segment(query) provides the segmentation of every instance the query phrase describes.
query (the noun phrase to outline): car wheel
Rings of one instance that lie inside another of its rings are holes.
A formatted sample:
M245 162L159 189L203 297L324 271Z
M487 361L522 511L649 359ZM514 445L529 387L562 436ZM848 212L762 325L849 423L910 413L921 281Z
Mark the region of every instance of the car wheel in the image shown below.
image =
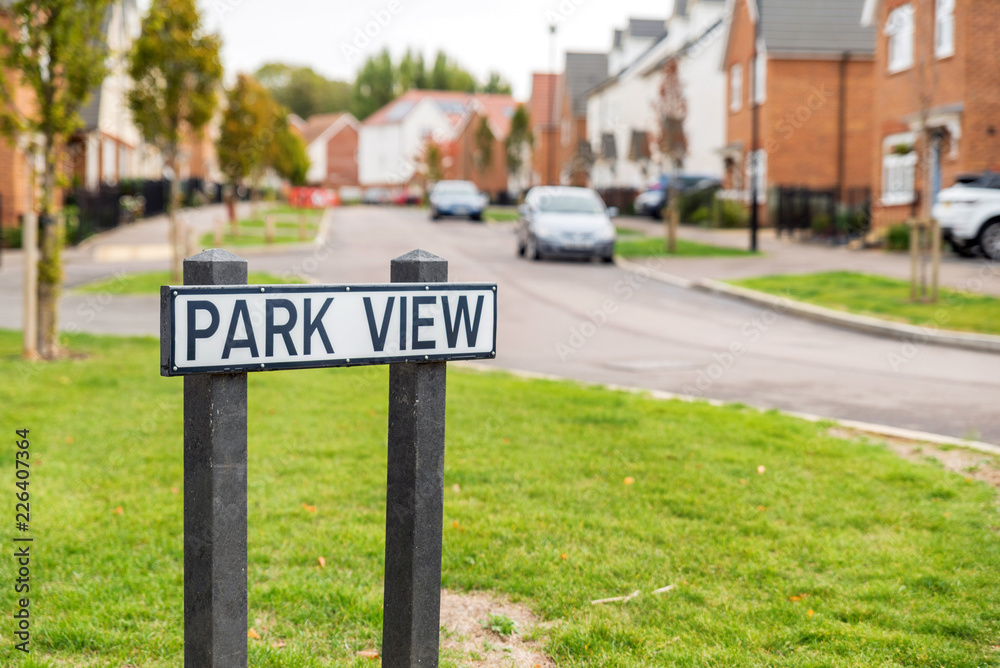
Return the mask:
M1000 219L995 219L986 223L980 233L979 238L979 244L982 251L990 260L1000 260Z
M602 256L601 259L602 263L609 264L613 263L614 259L613 255L605 255L607 256Z
M439 211L432 209L431 212L431 219L435 221L437 221L441 219L441 215Z
M529 236L528 240L527 240L525 249L525 253L528 258L532 260L537 261L541 259L541 255L537 247L537 243L534 238Z
M482 212L470 215L470 219L473 221L478 222L482 222L483 218Z

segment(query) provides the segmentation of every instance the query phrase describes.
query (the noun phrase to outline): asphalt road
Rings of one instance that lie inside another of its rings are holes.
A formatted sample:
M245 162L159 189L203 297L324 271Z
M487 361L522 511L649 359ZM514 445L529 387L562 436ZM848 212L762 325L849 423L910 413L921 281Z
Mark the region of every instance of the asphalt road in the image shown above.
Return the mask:
M767 407L870 422L1000 443L1000 355L908 344L825 326L721 297L669 286L611 265L564 261L533 262L516 257L513 227L457 221L430 222L424 212L391 208L348 208L337 211L330 241L322 248L270 254L246 254L251 270L297 271L319 282L388 282L390 259L418 247L450 260L450 280L497 282L499 301L498 366L596 382L663 390ZM156 298L70 294L63 300L63 326L84 331L158 335L158 308ZM149 264L99 265L72 257L66 272L70 286L103 274L151 268ZM0 270L0 326L19 326L14 309L17 263L6 263Z

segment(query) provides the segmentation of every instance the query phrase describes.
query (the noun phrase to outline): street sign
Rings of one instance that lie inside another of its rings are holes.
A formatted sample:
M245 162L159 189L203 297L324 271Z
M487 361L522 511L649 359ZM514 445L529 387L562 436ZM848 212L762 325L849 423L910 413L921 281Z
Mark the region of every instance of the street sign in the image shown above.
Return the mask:
M431 283L361 285L165 286L161 295L161 323L167 342L167 353L160 375L171 376L205 373L231 373L301 368L337 367L395 363L481 359L496 357L496 284Z

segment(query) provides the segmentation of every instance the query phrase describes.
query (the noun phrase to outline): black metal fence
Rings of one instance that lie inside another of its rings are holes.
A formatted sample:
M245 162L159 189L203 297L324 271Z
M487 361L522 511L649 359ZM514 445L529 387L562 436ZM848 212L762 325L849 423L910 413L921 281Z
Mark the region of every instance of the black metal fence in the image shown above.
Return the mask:
M864 236L870 230L871 216L871 192L869 188L850 188L841 193L836 189L815 189L800 187L777 187L776 192L776 231L779 236L785 233L792 235L796 233L842 243Z
M633 188L608 188L598 190L607 207L616 207L624 215L632 215L634 212L634 201L639 192Z
M126 180L116 184L104 184L94 191L80 188L69 191L63 204L75 210L75 222L67 228L67 243L76 244L92 235L143 218L165 213L170 195L170 180ZM222 202L222 188L216 184L195 178L181 182L180 189L182 206L195 206Z

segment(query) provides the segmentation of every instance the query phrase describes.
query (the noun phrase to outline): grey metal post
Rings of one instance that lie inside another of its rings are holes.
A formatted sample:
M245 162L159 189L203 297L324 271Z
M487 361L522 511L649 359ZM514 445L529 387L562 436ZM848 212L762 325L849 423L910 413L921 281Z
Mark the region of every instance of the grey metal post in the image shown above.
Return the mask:
M382 651L384 668L434 668L438 665L443 505L446 362L404 363L390 365L386 535ZM447 260L417 249L391 261L391 282L447 282Z
M185 667L190 668L245 668L248 662L247 623L247 373L193 375L184 377L184 575ZM227 251L212 249L183 260L184 285L246 285L248 276L247 261Z

